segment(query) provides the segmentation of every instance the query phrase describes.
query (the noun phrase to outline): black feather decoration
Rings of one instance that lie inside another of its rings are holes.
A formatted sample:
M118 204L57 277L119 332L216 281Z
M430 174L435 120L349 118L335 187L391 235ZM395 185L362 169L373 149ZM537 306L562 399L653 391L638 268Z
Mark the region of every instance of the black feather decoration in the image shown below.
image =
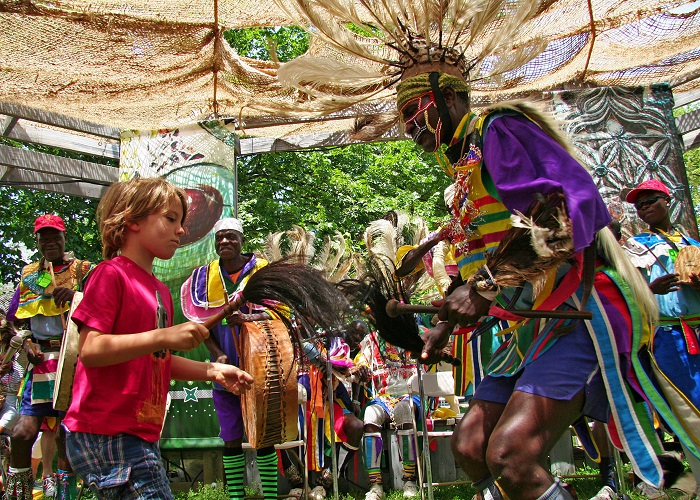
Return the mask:
M391 270L387 269L383 261L377 258L371 258L367 264L366 274L360 279L350 279L339 282L337 286L348 298L348 300L360 308L369 307L370 315L369 319L381 337L389 343L393 345L404 349L417 357L421 354L424 344L419 332L418 325L413 314L401 314L395 317L389 316L386 309L387 304L390 299L396 299L410 304L408 295L399 282L393 280ZM442 360L455 364L460 362L445 352Z
M250 277L243 291L244 301L262 305L277 312L284 321L291 311L300 329L298 341L314 337L318 328L327 332L342 331L343 320L350 306L348 300L333 283L327 280L321 271L316 270L293 259L282 259L260 269Z

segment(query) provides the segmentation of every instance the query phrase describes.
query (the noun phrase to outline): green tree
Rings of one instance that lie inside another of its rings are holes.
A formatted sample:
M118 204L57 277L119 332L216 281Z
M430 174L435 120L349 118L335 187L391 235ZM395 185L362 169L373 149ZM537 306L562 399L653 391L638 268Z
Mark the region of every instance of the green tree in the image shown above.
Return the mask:
M412 142L398 142L355 145L332 149L268 154L244 158L239 162L239 214L252 235L247 237L250 244L259 248L267 234L291 228L295 224L315 231L320 235L339 231L361 246L361 236L370 221L379 218L389 210L401 210L424 217L431 228L447 218L442 192L451 180L438 169L434 156L420 155Z
M687 174L695 213L700 225L700 149L695 149L687 151L683 154Z
M77 258L90 260L94 262L100 260L101 251L100 242L95 220L95 212L98 201L93 199L87 199L6 186L0 186L0 239L3 243L0 261L0 276L3 283L18 283L22 266L39 258L33 231L33 224L36 217L46 213L53 213L61 216L65 221L67 228L66 250L74 252ZM26 250L23 256L22 244Z
M261 60L273 60L271 49L279 62L286 62L306 52L309 45L309 34L300 27L261 27L226 30L223 35L227 41L241 56Z
M239 217L243 219L249 246L260 249L268 233L291 229L295 223L320 235L339 231L356 244L362 247L361 237L369 222L380 217L389 210L401 210L424 217L431 229L447 218L442 193L450 179L440 172L433 155L424 155L409 141L354 145L342 148L268 154L242 158L239 162ZM101 245L95 219L95 212L98 200L86 199L3 186L0 190L0 237L4 243L0 268L3 282L16 283L22 266L37 257L35 240L32 232L34 218L44 213L57 213L65 219L67 226L67 249L74 251L77 257L94 261L100 261ZM20 243L24 244L33 255L23 259Z

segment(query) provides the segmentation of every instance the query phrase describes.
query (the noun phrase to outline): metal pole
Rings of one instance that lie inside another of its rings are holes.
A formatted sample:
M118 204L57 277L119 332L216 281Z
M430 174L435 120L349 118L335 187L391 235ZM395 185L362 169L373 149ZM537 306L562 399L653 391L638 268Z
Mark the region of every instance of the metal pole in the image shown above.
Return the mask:
M622 465L623 465L620 453L618 449L610 446L613 450L615 461L615 465L617 480L618 491L620 494L624 493L629 492L627 481L625 477L622 469Z
M332 367L330 359L330 352L331 348L330 343L330 335L326 334L326 362L327 380L328 388L327 388L329 408L330 422L331 450L331 473L333 480L333 496L334 500L338 500L339 498L337 471L338 471L335 439L334 418L334 397L333 378Z
M427 488L427 496L428 500L434 500L433 493L432 469L431 465L429 436L428 435L426 403L422 374L423 366L418 360L417 368L419 391L421 406L421 419L423 427L423 448L422 452L423 458L422 462L425 468L424 475ZM421 492L423 491L423 487L421 484Z
M238 160L237 155L234 155L234 161L233 159L234 167L234 181L233 202L233 217L238 219Z

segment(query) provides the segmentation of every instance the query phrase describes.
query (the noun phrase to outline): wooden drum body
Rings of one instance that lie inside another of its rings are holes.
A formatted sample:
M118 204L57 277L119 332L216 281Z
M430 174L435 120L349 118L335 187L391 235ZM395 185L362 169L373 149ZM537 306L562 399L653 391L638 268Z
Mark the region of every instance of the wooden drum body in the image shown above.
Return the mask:
M80 292L76 292L72 300L67 322L67 327L62 340L59 356L53 398L53 407L57 410L66 412L71 402L72 388L78 356L79 342L79 334L77 325L72 320L72 314L82 300L83 294Z
M241 329L240 347L242 351L239 355L241 368L251 374L254 380L252 388L242 393L241 400L244 425L248 441L253 448L258 449L296 439L298 432L298 406L297 373L293 346L286 326L282 320L269 320L265 321L244 323Z

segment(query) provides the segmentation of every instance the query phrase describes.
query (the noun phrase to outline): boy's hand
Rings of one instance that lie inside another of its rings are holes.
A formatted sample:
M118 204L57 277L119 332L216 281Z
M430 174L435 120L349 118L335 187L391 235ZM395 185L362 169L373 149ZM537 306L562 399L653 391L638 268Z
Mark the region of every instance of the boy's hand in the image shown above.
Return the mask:
M242 391L247 390L252 386L253 378L250 374L233 365L217 363L212 363L212 380L218 383L234 394L239 395Z
M192 322L187 322L166 329L166 343L165 348L178 351L189 351L199 346L205 339L209 337L209 330L204 326L198 323Z

